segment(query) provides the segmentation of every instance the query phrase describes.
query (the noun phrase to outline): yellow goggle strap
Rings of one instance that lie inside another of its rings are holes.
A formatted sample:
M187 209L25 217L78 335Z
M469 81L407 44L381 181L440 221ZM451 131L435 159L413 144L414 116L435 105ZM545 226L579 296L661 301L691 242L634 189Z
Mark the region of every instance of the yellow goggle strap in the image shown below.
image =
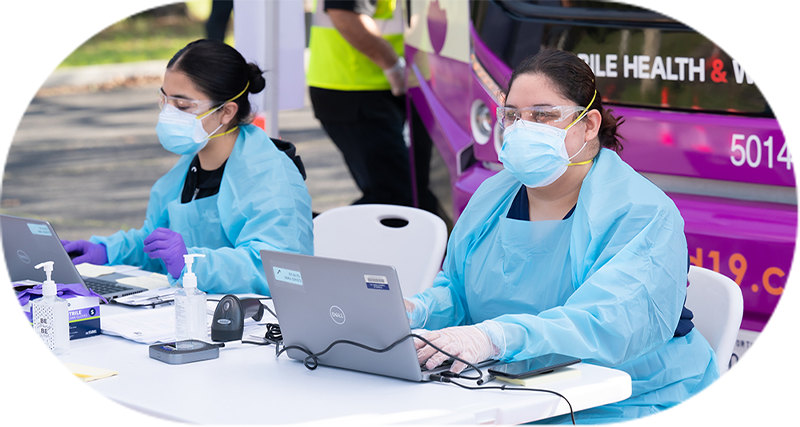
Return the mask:
M222 103L223 104L219 107L197 116L197 119L201 119L206 116L216 111L220 108L225 104L229 102L233 101L237 99L245 93L249 87L249 81L248 81L244 89L238 94L232 98ZM225 134L220 134L222 135L217 135L220 136Z
M215 138L223 136L229 134L233 132L239 128L238 126L235 126L229 130L225 132L220 134L214 135L208 137L209 140Z
M589 104L579 116L578 118L577 118L566 127L565 130L569 129L576 123L586 115L592 105L594 100L595 100L597 93L596 89L594 93L594 94Z
M566 129L568 129L576 123L585 116L589 109L592 105L597 95L597 91L595 90L594 94L589 104L579 116L579 117L574 120ZM590 160L580 162L570 163L567 166L585 165L593 162L593 159L588 159Z
M583 165L588 164L593 162L593 159L588 159L590 160L580 162L570 163L567 166Z

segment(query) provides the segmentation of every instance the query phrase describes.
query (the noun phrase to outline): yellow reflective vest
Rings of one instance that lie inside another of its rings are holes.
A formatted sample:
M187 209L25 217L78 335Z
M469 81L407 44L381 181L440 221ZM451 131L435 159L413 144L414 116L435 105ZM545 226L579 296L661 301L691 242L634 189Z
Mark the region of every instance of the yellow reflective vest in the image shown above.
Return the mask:
M309 62L306 77L309 86L327 89L347 91L376 90L390 90L390 85L381 68L347 42L335 28L324 10L324 0L318 0L312 20L309 45ZM373 18L380 29L382 35L394 48L398 55L403 56L403 23L401 10L397 9L395 0L378 0L375 14Z

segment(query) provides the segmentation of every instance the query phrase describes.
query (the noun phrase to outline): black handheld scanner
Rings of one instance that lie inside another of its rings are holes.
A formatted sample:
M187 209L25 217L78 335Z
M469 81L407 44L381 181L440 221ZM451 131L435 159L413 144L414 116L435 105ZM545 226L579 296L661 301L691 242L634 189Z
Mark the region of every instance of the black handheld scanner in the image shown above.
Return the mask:
M241 300L234 295L225 295L219 302L215 310L211 327L211 340L215 342L225 342L241 340L243 336L244 318L251 317L256 321L260 321L263 316L264 311L264 307L260 300L253 298L246 298Z

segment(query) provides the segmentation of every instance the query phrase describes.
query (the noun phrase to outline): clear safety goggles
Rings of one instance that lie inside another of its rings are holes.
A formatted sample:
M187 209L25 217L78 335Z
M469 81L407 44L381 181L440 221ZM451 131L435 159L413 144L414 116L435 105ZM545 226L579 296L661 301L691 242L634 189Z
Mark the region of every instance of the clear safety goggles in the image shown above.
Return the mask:
M184 98L168 96L163 91L163 89L159 89L157 93L158 97L159 108L163 110L164 106L168 103L180 110L194 115L198 115L211 109L211 108L220 103L209 100L195 100Z
M556 126L568 120L575 113L584 111L586 108L578 106L536 106L532 107L515 108L509 107L497 107L497 120L503 130L510 126L517 120L521 120L554 126Z

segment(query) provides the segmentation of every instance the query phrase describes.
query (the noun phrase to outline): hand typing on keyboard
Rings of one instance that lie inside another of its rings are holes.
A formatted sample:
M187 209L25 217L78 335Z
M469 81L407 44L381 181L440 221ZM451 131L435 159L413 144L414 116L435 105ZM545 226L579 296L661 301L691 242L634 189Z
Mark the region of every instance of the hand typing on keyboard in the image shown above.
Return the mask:
M478 363L495 356L496 350L489 336L482 330L475 326L459 326L426 333L422 336L437 347L452 355L471 363ZM420 340L415 340L415 344L419 361L429 369L433 369L448 360L448 356ZM455 360L449 371L460 373L467 366L463 363Z
M441 367L447 367L452 365L455 360L456 359L450 358L448 358L448 359L436 367L432 368L435 369ZM430 370L425 363L420 363L420 367L422 371L425 371Z
M108 260L107 253L105 245L94 243L84 240L71 241L62 239L61 242L65 250L69 255L72 260L73 264L77 265L83 263L87 263L99 265L107 264Z

